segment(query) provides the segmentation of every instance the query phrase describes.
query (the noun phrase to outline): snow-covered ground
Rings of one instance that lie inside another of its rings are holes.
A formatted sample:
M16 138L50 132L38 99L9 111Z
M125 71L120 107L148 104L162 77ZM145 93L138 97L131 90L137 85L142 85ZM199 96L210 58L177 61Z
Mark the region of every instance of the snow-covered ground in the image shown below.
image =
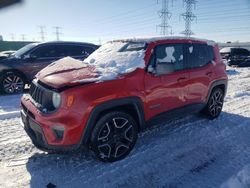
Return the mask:
M10 96L0 96L0 187L35 187L33 188L45 187L49 184L59 187L148 187L170 187L168 188L191 187L204 188L209 187L214 188L218 187L225 188L250 187L250 68L229 68L228 72L229 76L229 84L223 112L219 118L211 121L198 116L189 116L154 127L141 133L134 149L126 159L110 164L102 163L94 159L90 152L75 153L59 155L60 154L48 154L38 150L34 147L20 125L19 106L20 95Z

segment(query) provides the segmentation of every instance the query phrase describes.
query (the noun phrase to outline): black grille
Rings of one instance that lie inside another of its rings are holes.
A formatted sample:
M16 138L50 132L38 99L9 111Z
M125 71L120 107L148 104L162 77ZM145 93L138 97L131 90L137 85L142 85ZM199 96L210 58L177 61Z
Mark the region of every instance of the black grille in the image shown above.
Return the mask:
M53 112L55 109L52 102L52 96L53 92L45 88L36 82L32 82L30 88L29 93L35 104L42 112Z

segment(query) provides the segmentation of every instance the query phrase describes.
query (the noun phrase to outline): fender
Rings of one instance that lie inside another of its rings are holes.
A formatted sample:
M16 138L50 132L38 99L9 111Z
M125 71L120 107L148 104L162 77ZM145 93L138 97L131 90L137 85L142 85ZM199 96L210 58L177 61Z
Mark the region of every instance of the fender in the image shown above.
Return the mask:
M132 105L134 109L136 112L137 118L139 125L138 125L139 130L145 128L146 122L145 124L144 112L142 102L140 98L135 96L133 97L129 97L113 100L105 102L95 107L92 111L90 115L86 126L82 134L81 141L80 143L87 144L88 140L89 142L90 135L95 126L95 124L99 115L103 112L107 111L110 109L121 107L121 106Z
M212 90L216 87L220 85L223 85L225 87L224 96L224 98L227 92L227 90L228 80L224 79L220 80L219 80L212 82L212 83L209 89L206 99L206 104L208 102L210 94L211 94Z

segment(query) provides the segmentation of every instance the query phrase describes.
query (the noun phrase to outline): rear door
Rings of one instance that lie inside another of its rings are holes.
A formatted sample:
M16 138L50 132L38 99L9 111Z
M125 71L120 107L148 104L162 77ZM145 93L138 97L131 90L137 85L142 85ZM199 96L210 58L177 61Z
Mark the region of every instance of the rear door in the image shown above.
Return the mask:
M187 49L188 49L187 58L187 63L189 71L189 83L188 102L189 104L196 103L204 103L206 100L207 95L209 87L209 86L215 75L214 74L213 68L215 64L214 59L215 59L213 46L208 45L204 43L203 44L199 43L191 43L193 44L188 44Z

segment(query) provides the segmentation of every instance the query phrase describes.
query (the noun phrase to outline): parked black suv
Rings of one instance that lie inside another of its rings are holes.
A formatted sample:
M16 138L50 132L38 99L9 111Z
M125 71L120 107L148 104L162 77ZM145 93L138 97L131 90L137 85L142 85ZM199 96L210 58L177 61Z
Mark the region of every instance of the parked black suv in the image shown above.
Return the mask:
M23 92L25 84L29 84L35 75L42 69L54 61L67 56L82 60L89 56L93 52L100 46L88 43L72 42L46 42L44 43L35 43L29 44L25 46L7 58L0 61L0 93L8 94L19 93Z
M245 67L250 66L250 53L247 49L243 48L229 47L225 47L220 50L221 57L225 60L226 60L228 65L230 66L235 65L233 66Z

